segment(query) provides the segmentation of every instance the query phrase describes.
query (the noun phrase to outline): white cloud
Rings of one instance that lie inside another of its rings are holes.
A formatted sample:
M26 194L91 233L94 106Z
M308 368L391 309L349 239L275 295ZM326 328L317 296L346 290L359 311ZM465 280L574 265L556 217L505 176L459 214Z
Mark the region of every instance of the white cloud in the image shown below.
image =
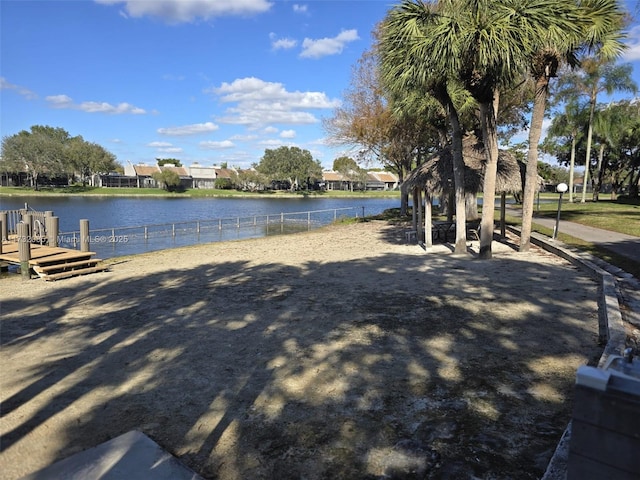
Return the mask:
M243 142L247 142L255 140L258 138L257 135L244 135L238 134L230 137L230 140L234 141L232 140Z
M235 145L232 141L228 140L222 141L204 141L199 143L200 147L204 149L210 149L215 150L222 149L226 149L235 147Z
M295 4L293 6L293 10L295 13L299 13L306 14L308 11L308 7L307 5Z
M279 131L278 128L272 126L268 126L262 131L266 134L273 134L278 132Z
M328 139L324 137L322 138L317 139L307 142L310 145L312 145L327 146L331 144L326 140Z
M640 60L640 26L634 26L628 33L627 44L628 48L625 53L623 57L625 61L633 61Z
M342 52L347 43L359 40L357 30L352 29L350 30L344 30L335 37L331 38L313 39L305 38L302 45L303 49L300 56L304 58L320 58L325 56L338 54Z
M265 13L274 4L266 0L95 0L99 3L107 5L117 5L124 4L124 10L119 12L126 18L131 17L137 18L147 16L157 17L171 24L192 22L200 19L205 20L216 17L238 15L238 16Z
M52 96L46 96L46 101L50 103L53 108L64 109L73 109L91 113L124 114L146 114L145 110L125 102L115 105L104 102L83 102L79 104L75 104L70 96L64 95L56 95Z
M52 107L57 108L72 108L73 104L72 99L66 95L57 95L53 96L48 96L44 99L50 103Z
M278 146L283 145L283 142L281 140L275 139L268 139L266 140L261 141L257 144L264 146Z
M219 126L211 122L204 123L200 123L175 127L160 128L156 131L160 134L170 136L181 136L192 135L210 132L218 130Z
M230 137L229 138L231 141L248 142L252 141L257 139L259 137L256 135L249 135L237 134Z
M295 130L284 130L280 133L280 137L289 139L294 138L296 137L296 133Z
M157 152L169 154L183 153L183 149L179 147L174 146L173 144L168 142L155 141L147 144L146 146L151 148L155 148Z
M286 38L278 39L272 38L271 46L273 50L278 50L282 49L284 50L293 48L297 45L298 41L294 39Z
M37 95L33 92L26 88L18 85L12 84L5 79L4 77L0 77L0 90L4 89L16 91L18 94L24 97L29 100L36 99Z
M324 92L288 92L282 83L267 82L254 77L249 77L236 80L230 83L224 83L220 86L212 89L209 92L219 95L219 100L226 103L237 103L236 107L229 108L225 117L217 119L222 123L238 124L245 125L251 128L259 128L273 123L306 124L318 123L318 119L310 112L300 110L331 109L340 105L340 101L336 99L329 99Z

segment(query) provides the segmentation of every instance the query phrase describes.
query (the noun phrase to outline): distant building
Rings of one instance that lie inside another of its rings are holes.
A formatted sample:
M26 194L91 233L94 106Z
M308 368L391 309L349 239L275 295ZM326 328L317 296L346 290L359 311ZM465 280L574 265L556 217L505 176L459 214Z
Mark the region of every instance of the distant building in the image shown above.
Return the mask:
M376 183L378 182L383 184L383 190L395 190L399 188L399 179L397 175L390 172L382 171L373 171L368 173L368 175L374 178Z
M125 175L135 177L138 188L158 188L159 186L155 179L152 178L153 174L160 171L160 167L157 165L151 166L144 164L140 164L134 165L129 162L125 165L124 170Z
M388 172L379 172L375 171L367 172L366 177L366 182L363 186L363 181L355 180L356 175L351 179L338 172L332 171L325 171L323 174L323 180L326 190L341 190L345 191L352 190L393 190L398 188L399 184L399 179L395 174Z
M216 172L216 168L212 166L203 166L196 162L195 162L188 168L192 179L193 188L204 189L213 189L215 186Z
M192 176L189 172L185 167L180 167L172 165L165 165L160 167L160 171L172 171L178 175L180 179L180 187L185 188L183 189L193 188L193 181Z

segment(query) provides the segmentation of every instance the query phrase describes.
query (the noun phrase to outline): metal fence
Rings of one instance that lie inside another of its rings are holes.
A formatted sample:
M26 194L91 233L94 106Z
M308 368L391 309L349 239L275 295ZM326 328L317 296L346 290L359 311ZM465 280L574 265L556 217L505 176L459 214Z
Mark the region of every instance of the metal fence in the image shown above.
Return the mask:
M364 207L348 207L334 209L261 215L230 217L205 220L199 220L126 227L117 227L105 229L90 229L89 234L90 249L102 258L107 258L195 244L216 242L301 232L329 224L341 218L364 216ZM80 231L61 232L58 237L58 245L62 247L80 249Z

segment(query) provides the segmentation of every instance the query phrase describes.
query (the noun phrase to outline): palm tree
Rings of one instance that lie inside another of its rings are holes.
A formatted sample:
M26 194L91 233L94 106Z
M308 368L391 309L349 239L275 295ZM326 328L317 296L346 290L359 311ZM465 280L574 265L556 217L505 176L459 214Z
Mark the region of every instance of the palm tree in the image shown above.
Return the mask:
M496 114L501 90L512 86L522 78L531 60L539 53L538 64L547 67L552 63L553 55L544 49L550 43L544 41L568 32L577 32L575 9L568 8L567 2L558 2L554 0L504 0L496 1L468 0L454 3L456 9L464 10L456 38L459 42L458 50L461 55L461 78L465 86L480 105L480 115L487 158L483 190L483 207L480 254L480 258L490 258L493 233L495 192L498 145ZM544 108L544 102L541 109L534 106L534 117L541 127ZM550 68L543 68L542 81L549 78ZM537 85L537 92L547 95L545 85ZM533 180L528 183L535 185L537 171L532 172Z
M455 253L466 253L466 230L464 176L464 164L462 154L462 131L459 115L448 90L447 85L456 71L456 67L452 65L435 65L431 62L434 52L428 50L427 39L433 30L442 22L446 23L448 18L440 4L408 0L404 0L401 4L390 11L382 25L379 49L383 84L398 96L407 91L421 91L436 98L446 113L452 132L451 136L456 210L456 234ZM456 57L449 56L454 62Z
M555 13L568 22L563 25L559 23L550 29L540 31L538 38L534 40L534 47L530 65L530 72L536 84L533 109L529 132L526 176L523 200L522 227L520 245L520 251L527 251L530 246L530 239L535 193L537 182L538 144L540 139L550 79L555 77L559 66L565 64L574 67L578 65L578 55L583 48L589 51L598 50L601 55L613 58L619 54L623 48L620 31L623 19L623 14L616 0L583 0L579 2L558 2L558 8L565 8L565 13Z
M610 95L617 91L637 92L637 87L631 78L632 68L631 64L615 65L613 60L600 57L589 57L582 61L581 69L561 79L562 94L580 95L588 98L589 104L589 115L587 133L585 160L585 171L581 199L581 203L586 202L586 194L591 156L594 118L597 104L598 95L605 92Z
M545 140L546 147L544 150L550 153L555 153L556 149L551 146L552 140L559 137L564 138L571 143L570 149L569 168L569 182L568 199L570 203L574 203L574 180L576 152L578 143L583 140L583 126L586 125L586 112L584 106L580 104L579 100L576 96L564 104L564 113L556 115L553 119L547 133Z

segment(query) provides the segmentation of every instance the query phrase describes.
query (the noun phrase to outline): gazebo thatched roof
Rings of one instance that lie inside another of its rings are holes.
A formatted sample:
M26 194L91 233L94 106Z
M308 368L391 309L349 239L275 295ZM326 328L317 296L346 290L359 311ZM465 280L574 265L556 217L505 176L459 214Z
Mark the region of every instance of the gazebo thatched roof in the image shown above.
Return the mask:
M432 156L424 163L412 171L402 184L403 192L409 193L416 189L426 190L431 196L440 196L453 192L454 188L452 152L450 147L446 147ZM463 157L465 165L465 192L476 194L482 190L484 179L485 154L482 143L472 136L467 136L463 141ZM501 150L498 157L496 187L496 193L509 192L517 192L522 190L521 165L510 152Z

